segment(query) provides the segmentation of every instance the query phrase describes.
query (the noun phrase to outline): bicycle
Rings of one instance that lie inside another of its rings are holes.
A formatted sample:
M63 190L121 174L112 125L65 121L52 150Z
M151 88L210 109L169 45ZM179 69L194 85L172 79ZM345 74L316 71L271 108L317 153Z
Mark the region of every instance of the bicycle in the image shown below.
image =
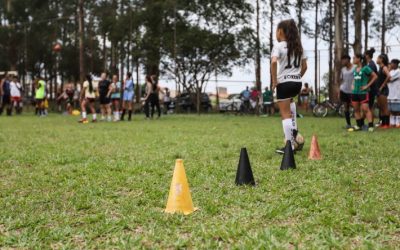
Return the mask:
M316 104L313 109L313 112L314 116L319 117L325 117L329 114L334 114L344 117L345 113L345 105L341 103L334 103L329 100L328 100L318 104ZM349 110L350 111L350 115L353 116L354 112L354 110L351 106Z

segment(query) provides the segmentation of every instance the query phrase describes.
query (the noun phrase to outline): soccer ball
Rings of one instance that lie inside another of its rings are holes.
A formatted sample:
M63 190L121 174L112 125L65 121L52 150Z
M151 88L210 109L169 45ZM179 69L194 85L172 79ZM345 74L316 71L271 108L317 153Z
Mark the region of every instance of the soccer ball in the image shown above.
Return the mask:
M294 148L297 150L302 150L304 146L305 142L304 138L299 132L296 137L295 142Z
M78 110L73 110L72 113L72 115L77 116L81 115L80 114L80 111Z
M305 142L305 140L303 136L299 133L298 133L295 139L294 145L294 149L299 151L303 149ZM284 143L286 143L286 142L284 138Z

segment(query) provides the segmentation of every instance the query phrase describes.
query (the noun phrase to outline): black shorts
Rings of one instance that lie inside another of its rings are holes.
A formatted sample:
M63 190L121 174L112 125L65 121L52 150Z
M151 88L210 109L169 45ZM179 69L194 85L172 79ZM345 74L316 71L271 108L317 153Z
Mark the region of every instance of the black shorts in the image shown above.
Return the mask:
M369 93L365 94L352 94L352 102L355 103L360 103L364 104L365 103L369 103L370 98L369 97Z
M293 98L297 96L300 92L302 87L302 83L300 82L285 82L277 85L277 100L280 101L281 101Z
M378 96L382 95L387 97L389 94L389 89L386 85L380 92L378 89L378 95L377 93Z
M351 103L352 98L352 94L349 94L342 91L340 91L340 99L342 103Z
M11 104L11 96L9 95L3 95L2 97L2 101L3 105L6 105Z
M95 98L85 98L86 101L90 103L94 103L95 102Z
M103 105L107 105L111 103L111 99L108 97L104 96L100 96L99 101L100 99L100 104Z

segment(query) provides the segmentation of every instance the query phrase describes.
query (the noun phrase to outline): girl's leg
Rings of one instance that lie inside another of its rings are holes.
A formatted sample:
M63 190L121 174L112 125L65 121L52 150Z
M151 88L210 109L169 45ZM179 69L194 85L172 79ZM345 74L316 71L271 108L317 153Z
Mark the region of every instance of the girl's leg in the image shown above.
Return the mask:
M359 102L353 102L352 105L354 109L354 115L356 120L356 124L359 129L361 129L362 125L362 122L363 118L361 112L361 106Z
M390 120L390 113L388 107L388 101L386 96L382 96L382 112L384 121L386 126L389 126Z
M93 101L91 104L90 102L90 108L93 118L92 117L93 121L97 121L97 116L96 112Z
M145 112L146 118L149 118L149 110L150 98L149 96L145 102L145 106L144 109L145 107Z
M111 104L107 104L106 107L107 117L108 121L111 121L112 119L112 113Z
M126 109L126 102L124 99L122 102L122 110L121 119L123 122L126 110L125 107Z
M373 118L371 110L369 107L368 103L363 103L361 107L366 116L368 122L368 126L369 128L373 128L374 124L373 126Z
M157 110L158 114L158 117L161 117L161 110L159 98L157 97L155 100Z
M278 104L280 111L282 122L283 131L285 136L285 141L291 141L292 145L292 148L294 148L294 138L293 133L296 129L294 119L293 121L293 116L291 108L291 100L287 99L289 100L279 101Z
M132 115L133 106L132 108L133 105L131 100L129 103L128 101L128 113L129 117L128 115L128 120L131 121Z

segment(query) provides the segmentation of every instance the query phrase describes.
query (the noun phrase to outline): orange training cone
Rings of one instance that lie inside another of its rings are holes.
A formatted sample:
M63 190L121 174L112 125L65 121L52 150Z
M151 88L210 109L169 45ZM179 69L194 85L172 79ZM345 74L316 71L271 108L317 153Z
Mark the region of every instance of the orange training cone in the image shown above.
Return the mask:
M313 160L321 160L322 158L318 142L316 135L313 135L311 142L311 145L309 153L308 159Z
M182 213L186 215L190 214L198 208L194 208L185 171L183 164L183 160L177 159L175 167L173 177L170 188L168 200L167 205L165 211L167 213Z

